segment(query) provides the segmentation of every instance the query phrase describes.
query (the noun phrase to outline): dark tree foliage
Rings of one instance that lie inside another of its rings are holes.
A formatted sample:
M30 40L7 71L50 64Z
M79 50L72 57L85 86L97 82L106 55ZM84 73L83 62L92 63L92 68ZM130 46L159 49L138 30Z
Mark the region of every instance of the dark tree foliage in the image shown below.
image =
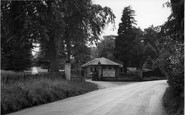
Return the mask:
M114 57L113 52L114 54L115 42L115 37L117 36L110 35L108 36L104 36L104 39L100 41L97 45L98 58L99 57L103 57L107 58L111 60L115 60Z
M131 50L132 56L130 64L131 67L135 67L140 68L143 64L145 60L144 51L145 46L144 48L143 37L143 31L139 28L134 27L133 30L134 33L133 34L135 37L133 44L133 49Z
M101 34L101 32L104 28L106 24L110 23L114 23L114 19L115 17L110 8L106 7L102 7L99 5L95 5L91 3L91 0L84 0L80 1L76 0L70 0L66 2L67 6L65 10L65 20L64 18L66 25L64 31L64 36L67 47L67 61L70 62L71 50L71 46L73 42L79 41L83 43L84 43L87 41L93 41L98 39L98 37L97 36ZM92 35L96 37L91 37Z
M153 67L153 61L151 57L149 56L146 60L144 64L143 65L143 69L151 69L152 71Z
M67 49L68 59L70 62L71 51L71 47L73 41L79 41L85 43L84 41L88 41L89 36L95 35L95 36L99 35L107 23L114 22L115 17L110 8L106 7L102 7L98 5L93 5L90 0L58 0L52 1L48 0L28 1L16 1L8 0L2 2L2 10L1 12L2 16L1 21L2 19L2 31L3 47L6 46L5 43L10 43L12 40L16 42L15 47L18 47L17 44L22 45L15 51L23 49L23 46L30 46L30 51L32 47L33 49L32 43L37 42L35 43L40 43L44 53L49 60L50 66L50 72L57 72L59 69L59 59L62 54L65 54ZM4 55L8 55L7 52L3 52L4 48L2 48L2 53ZM13 50L13 45L9 45ZM7 59L5 56L2 59ZM95 39L91 39L92 42ZM63 47L68 46L65 48Z
M81 67L81 65L85 63L91 59L91 49L88 47L83 43L77 42L79 43L75 43L73 47L71 49L72 59L71 63L72 61L72 66L74 70L79 71Z
M156 56L156 51L154 47L153 49L153 46L149 43L147 43L145 47L144 52L145 59L150 56L152 59L155 59L157 55Z
M125 7L123 11L123 14L121 19L121 23L119 24L118 35L115 41L115 57L119 60L123 62L124 71L126 74L127 70L127 67L129 63L128 63L132 57L132 52L131 54L133 47L133 42L135 38L133 30L133 24L135 24L135 22L136 22L134 18L135 12L136 11L132 10L130 6L126 7Z
M160 49L161 49L159 59L158 57L158 62L161 67L162 67L165 74L168 79L169 88L168 89L165 94L164 99L164 104L168 111L167 112L172 114L176 114L183 115L184 113L184 0L172 0L166 4L171 7L172 11L172 13L169 18L167 22L163 25L162 24L160 34L161 38L160 40L161 44Z
M31 51L33 46L32 44L32 40L28 35L30 31L30 27L27 25L29 25L28 18L31 12L29 9L30 8L29 4L31 4L31 2L11 1L2 1L1 8L1 18L2 26L1 30L2 34L1 39L1 55L2 69L9 70L18 71L22 71L27 69L30 68L31 65L32 55Z
M184 72L184 43L184 20L184 1L182 0L171 0L171 2L169 3L172 10L172 13L169 18L167 22L163 25L162 24L161 30L159 34L161 37L161 54L159 59L164 61L163 62L165 63L163 67L167 71L170 85L177 85L181 86L180 85L175 83L177 79L177 81L179 81L183 80L181 76L183 76ZM183 86L184 86L184 84L180 84ZM180 77L177 77L178 75ZM176 77L174 77L175 75ZM174 84L173 83L174 81Z
M150 44L155 50L159 49L157 47L158 43L158 39L159 39L157 27L154 27L153 25L145 29L144 30L143 38L144 42L145 45Z
M54 10L49 14L43 15L47 17L45 23L45 24L49 24L46 22L50 22L51 19L49 17L52 17L49 15L54 15L53 17L59 16L55 18L54 23L51 23L51 26L47 26L47 28L51 28L48 33L50 38L49 42L45 41L42 42L48 46L45 48L49 50L51 73L52 71L54 72L58 71L59 63L59 59L57 58L64 58L67 62L71 62L71 57L73 57L73 50L72 46L76 45L79 41L84 46L86 42L90 40L89 38L92 34L96 36L100 34L101 31L104 27L106 23L113 22L114 20L114 16L111 11L111 9L107 7L103 8L101 6L97 5L93 5L90 0L80 0L82 1L76 0L67 0L69 1L61 0L63 1L53 2L51 3L56 5L52 6L50 10ZM57 27L57 25L62 25L61 27ZM46 4L50 4L50 2L46 2ZM98 14L101 17L97 18ZM53 25L56 25L56 28L53 27ZM53 35L51 34L49 33L53 33Z
M171 1L166 3L168 7L171 7L172 12L168 19L168 21L162 26L160 34L163 35L170 36L173 40L178 41L180 41L182 44L184 41L184 0L171 0Z

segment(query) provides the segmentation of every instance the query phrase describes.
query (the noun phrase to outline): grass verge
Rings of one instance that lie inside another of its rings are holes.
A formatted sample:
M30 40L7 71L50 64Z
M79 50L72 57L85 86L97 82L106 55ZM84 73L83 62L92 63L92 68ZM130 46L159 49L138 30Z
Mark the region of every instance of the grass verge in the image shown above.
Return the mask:
M35 79L31 79L23 81L17 81L13 83L12 82L8 83L1 83L1 114L4 114L17 111L25 108L34 106L51 102L63 99L68 97L75 96L81 94L88 93L86 92L92 91L97 89L97 85L93 84L94 83L85 82L67 81L61 78L52 79L44 78L39 78Z
M176 93L175 94L175 89L171 88L173 87L168 87L166 90L166 91L163 97L163 105L165 108L168 114L169 115L184 115L184 98L183 96Z

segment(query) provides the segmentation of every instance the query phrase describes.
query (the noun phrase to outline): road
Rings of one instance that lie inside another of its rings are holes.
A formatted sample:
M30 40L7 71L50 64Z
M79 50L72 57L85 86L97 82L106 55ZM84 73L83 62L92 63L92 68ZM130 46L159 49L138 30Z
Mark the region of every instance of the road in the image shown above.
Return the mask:
M166 115L166 114L162 105L162 97L164 93L167 86L166 80L160 80L160 81L138 82L133 83L125 85L121 85L121 84L111 87L95 91L82 95L69 98L59 101L48 104L43 105L26 109L25 109L21 111L10 114L11 115Z

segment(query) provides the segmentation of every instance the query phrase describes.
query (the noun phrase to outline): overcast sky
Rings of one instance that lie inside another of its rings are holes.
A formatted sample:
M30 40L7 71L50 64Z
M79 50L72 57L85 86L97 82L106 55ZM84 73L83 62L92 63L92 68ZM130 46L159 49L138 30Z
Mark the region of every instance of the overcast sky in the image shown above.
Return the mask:
M99 4L104 7L105 6L107 6L111 8L116 17L115 22L116 29L113 31L111 25L105 29L103 36L104 35L117 35L118 25L121 21L122 12L124 8L125 7L131 5L132 9L135 10L135 14L136 14L135 18L137 22L137 27L139 27L143 30L148 27L152 25L156 26L161 25L166 21L167 21L167 17L170 15L171 11L171 9L169 8L163 7L163 3L167 2L169 0L93 0L94 5L95 4Z

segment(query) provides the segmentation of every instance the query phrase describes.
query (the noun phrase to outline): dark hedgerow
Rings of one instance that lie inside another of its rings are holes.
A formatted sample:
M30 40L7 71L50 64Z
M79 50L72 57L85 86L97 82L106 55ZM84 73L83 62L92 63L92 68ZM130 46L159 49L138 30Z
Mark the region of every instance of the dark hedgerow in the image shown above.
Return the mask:
M1 114L4 114L16 111L29 107L38 105L55 101L63 99L68 97L75 96L81 94L83 94L87 92L92 91L97 89L97 87L95 84L87 82L81 82L71 81L67 81L61 78L53 79L44 78L40 78L38 79L32 79L24 81L18 81L14 83L1 83Z

